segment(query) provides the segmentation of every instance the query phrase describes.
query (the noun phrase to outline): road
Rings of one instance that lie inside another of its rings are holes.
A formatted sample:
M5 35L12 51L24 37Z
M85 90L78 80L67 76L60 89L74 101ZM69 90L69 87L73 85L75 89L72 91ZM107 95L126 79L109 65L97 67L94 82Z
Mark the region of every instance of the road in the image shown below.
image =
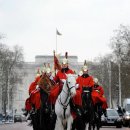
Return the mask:
M28 126L27 127L27 123L16 123L14 124L8 124L0 125L0 130L33 130L32 127ZM123 128L109 127L104 127L100 129L103 130L130 130L130 128Z
M28 126L27 127L27 123L15 123L13 124L6 124L0 125L0 130L33 130L32 127Z

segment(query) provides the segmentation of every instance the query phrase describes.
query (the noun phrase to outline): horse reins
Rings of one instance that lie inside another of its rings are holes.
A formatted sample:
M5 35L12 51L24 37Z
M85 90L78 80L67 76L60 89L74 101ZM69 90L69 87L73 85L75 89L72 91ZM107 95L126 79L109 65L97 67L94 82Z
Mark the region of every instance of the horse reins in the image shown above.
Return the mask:
M60 94L60 99L58 100L59 102L63 107L64 111L63 116L64 114L64 120L65 118L65 114L67 107L69 103L69 101L66 106L65 104L67 101L69 97L70 99L70 90L74 87L76 86L72 86L71 88L69 88L67 79L66 81L66 85L68 89L69 93L65 93L67 92L63 89L62 89L64 93L68 94L66 99L64 103L63 104L61 100L61 96Z

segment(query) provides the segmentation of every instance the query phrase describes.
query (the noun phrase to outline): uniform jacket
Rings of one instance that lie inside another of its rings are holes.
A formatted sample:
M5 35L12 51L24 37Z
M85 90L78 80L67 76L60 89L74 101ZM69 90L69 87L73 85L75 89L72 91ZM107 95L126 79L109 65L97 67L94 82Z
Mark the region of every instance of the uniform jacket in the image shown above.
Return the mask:
M81 91L79 92L82 92L82 87L93 87L94 86L94 82L92 76L88 76L90 75L86 76L88 77L80 76L76 79L76 83L79 84L79 88L77 88Z

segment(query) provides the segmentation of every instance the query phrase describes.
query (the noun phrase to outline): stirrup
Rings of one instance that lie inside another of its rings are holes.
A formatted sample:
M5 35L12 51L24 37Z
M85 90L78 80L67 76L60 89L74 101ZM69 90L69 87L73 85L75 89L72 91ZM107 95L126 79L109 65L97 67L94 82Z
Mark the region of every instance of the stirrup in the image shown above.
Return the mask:
M78 107L76 110L76 114L81 117L82 115L81 111Z
M55 113L55 111L53 109L50 114L50 118L52 118Z
M100 118L99 117L98 113L96 111L95 113L96 119Z

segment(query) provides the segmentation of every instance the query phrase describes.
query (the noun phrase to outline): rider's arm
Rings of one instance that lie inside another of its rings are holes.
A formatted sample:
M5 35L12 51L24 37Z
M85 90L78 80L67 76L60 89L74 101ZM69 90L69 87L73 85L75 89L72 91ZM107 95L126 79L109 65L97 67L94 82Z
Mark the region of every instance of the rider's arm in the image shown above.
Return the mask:
M94 86L94 82L92 77L90 77L89 85L87 86L92 87Z
M70 69L69 68L69 73L72 74L74 74L74 71Z
M79 76L76 80L77 90L80 90L78 91L82 92L82 89L80 83L80 78Z
M32 82L29 87L29 90L28 91L30 96L30 93L34 90L34 86L35 86L34 82Z
M56 83L60 82L59 78L59 74L58 72L54 78L53 78Z
M104 94L104 90L103 87L100 86L100 93L103 97Z

